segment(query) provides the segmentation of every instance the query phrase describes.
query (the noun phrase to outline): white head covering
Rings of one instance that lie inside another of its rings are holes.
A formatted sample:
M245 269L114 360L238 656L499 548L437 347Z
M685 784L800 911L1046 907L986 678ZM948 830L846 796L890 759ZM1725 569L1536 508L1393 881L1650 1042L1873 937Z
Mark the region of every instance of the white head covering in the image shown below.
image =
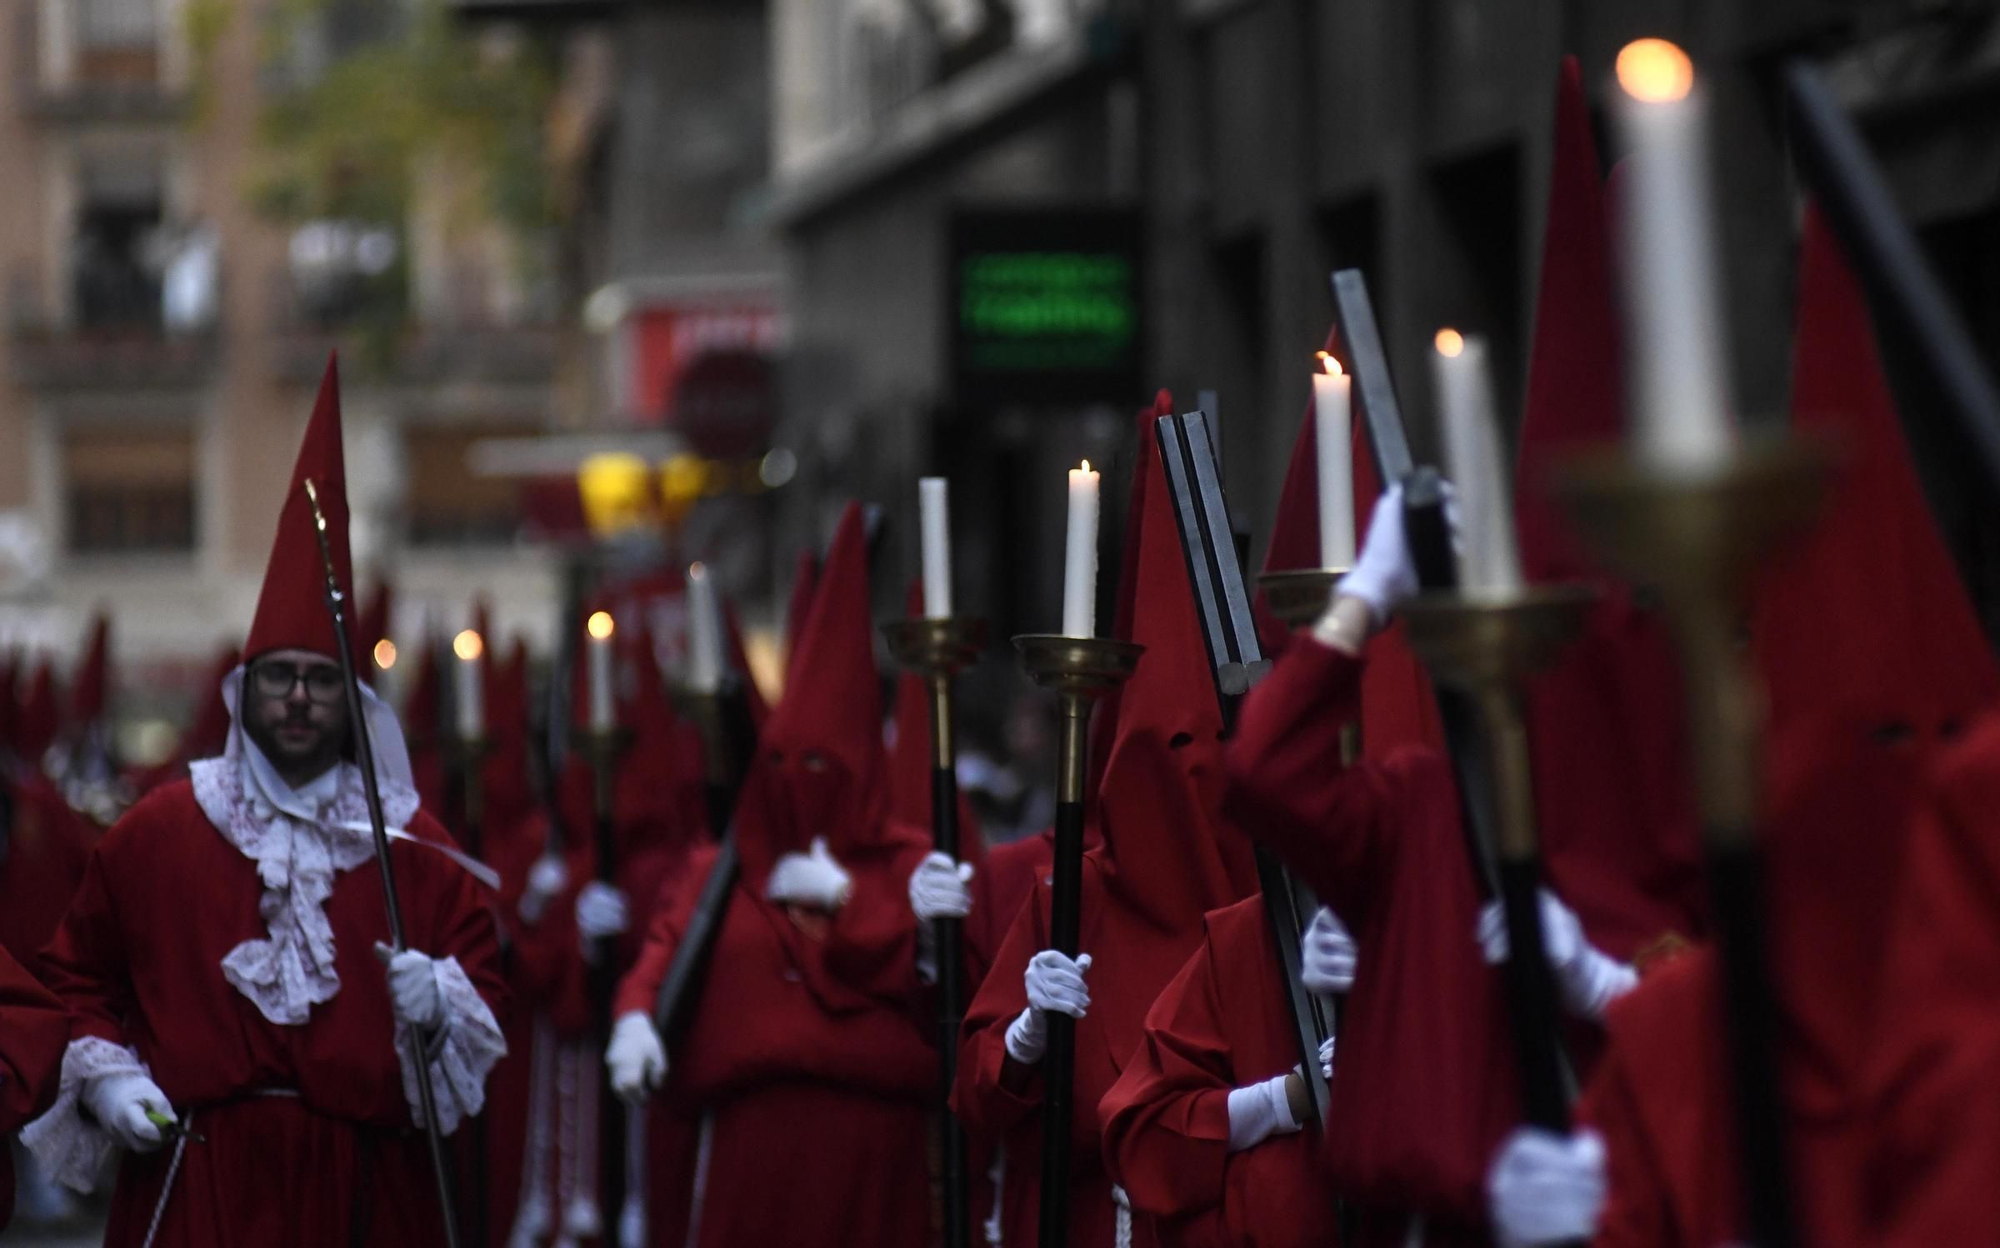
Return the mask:
M361 865L373 857L374 847L361 771L346 760L300 788L290 786L242 728L240 709L245 669L240 665L223 680L223 696L232 720L223 756L193 763L190 769L195 799L222 836L257 864L264 891L259 906L269 937L239 943L221 963L225 977L275 1024L303 1024L312 1005L329 1000L341 986L334 968L334 936L323 910L338 873ZM404 827L419 808L406 742L392 709L363 684L363 718L372 746L384 818L389 827Z

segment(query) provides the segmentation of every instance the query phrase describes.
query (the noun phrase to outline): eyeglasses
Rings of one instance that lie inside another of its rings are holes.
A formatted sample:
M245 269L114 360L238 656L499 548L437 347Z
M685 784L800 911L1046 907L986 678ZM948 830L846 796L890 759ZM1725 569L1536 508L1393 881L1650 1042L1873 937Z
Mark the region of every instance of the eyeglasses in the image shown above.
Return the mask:
M341 701L345 692L341 672L337 666L318 664L304 666L270 661L261 661L250 666L249 673L254 692L261 697L275 699L288 698L296 685L303 682L307 697L312 703L326 705Z

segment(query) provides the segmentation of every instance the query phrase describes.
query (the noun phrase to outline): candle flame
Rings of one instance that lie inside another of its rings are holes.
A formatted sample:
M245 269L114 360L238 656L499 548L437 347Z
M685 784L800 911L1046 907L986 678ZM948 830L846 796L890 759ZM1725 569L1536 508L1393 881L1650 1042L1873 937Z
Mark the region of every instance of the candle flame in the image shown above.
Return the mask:
M477 631L467 628L456 635L453 642L453 650L459 659L469 662L479 659L483 652L483 639Z
M386 671L393 667L397 658L397 648L391 640L385 638L379 640L374 644L372 653L374 662L379 669Z
M1081 462L1080 471L1087 474L1092 471L1088 460L1084 458Z
M1435 348L1440 354L1449 358L1457 358L1462 352L1465 346L1463 335L1454 329L1447 328L1437 331L1434 342Z
M1634 99L1644 103L1663 104L1682 100L1690 94L1694 81L1694 70L1691 60L1683 50L1671 42L1656 38L1643 38L1629 43L1617 55L1615 73L1621 88Z
M1329 353L1325 351L1320 351L1315 354L1327 375L1336 376L1343 376L1343 369L1339 361Z
M587 620L587 631L592 638L602 641L610 638L613 634L615 625L611 615L604 611L596 611Z

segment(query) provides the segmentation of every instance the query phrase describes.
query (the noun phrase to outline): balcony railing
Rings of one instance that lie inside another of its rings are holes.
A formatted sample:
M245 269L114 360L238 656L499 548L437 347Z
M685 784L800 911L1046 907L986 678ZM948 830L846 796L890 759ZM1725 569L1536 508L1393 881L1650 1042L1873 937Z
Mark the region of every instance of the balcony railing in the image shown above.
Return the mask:
M390 384L414 386L471 383L505 386L548 385L555 377L558 334L548 321L504 322L471 319L445 323L421 323L392 314L361 316L330 322L307 314L282 273L271 290L272 368L281 379L302 385L317 382L331 349L342 350L344 372L349 360L361 372L371 372Z
M139 389L184 388L201 385L211 378L219 358L217 326L212 323L190 330L167 332L156 309L149 315L137 305L122 309L131 315L108 315L99 307L87 321L57 316L32 273L16 272L9 282L8 324L12 375L21 386L52 389Z

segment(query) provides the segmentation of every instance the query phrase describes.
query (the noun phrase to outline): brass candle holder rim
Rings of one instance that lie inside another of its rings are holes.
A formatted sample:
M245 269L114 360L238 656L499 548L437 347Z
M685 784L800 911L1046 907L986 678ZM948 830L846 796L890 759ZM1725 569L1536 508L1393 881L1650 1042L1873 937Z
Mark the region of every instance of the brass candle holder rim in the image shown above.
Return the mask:
M1108 638L1084 638L1045 634L1022 634L1012 639L1030 677L1039 685L1060 692L1090 697L1103 696L1132 676L1146 647L1136 643Z
M1350 569L1345 566L1270 570L1257 575L1257 583L1271 612L1288 625L1296 627L1311 623L1324 613L1331 600L1334 588Z
M1552 664L1583 629L1590 610L1601 598L1601 592L1593 585L1569 583L1533 586L1502 593L1434 593L1421 595L1399 607L1411 646L1441 682L1467 688L1509 684Z
M923 618L892 620L880 626L891 655L900 665L928 673L952 673L971 665L986 645L987 624L983 619L966 617Z
M1611 494L1622 497L1709 495L1759 489L1778 483L1818 480L1841 459L1844 449L1841 439L1823 432L1784 429L1741 432L1730 454L1722 459L1686 464L1666 463L1638 456L1622 441L1581 448L1550 467L1551 482L1558 492L1574 500Z

